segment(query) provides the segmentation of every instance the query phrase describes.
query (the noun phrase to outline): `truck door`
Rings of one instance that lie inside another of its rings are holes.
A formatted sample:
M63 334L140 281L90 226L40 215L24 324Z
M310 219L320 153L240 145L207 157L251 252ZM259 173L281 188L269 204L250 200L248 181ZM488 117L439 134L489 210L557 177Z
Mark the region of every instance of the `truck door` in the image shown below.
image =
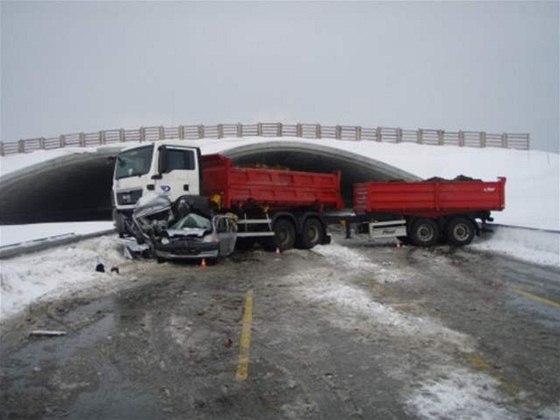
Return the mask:
M158 148L159 154L158 169L158 175L154 176L155 186L155 192L167 194L172 201L183 195L200 195L201 180L200 161L200 152L198 148L178 146L163 145Z

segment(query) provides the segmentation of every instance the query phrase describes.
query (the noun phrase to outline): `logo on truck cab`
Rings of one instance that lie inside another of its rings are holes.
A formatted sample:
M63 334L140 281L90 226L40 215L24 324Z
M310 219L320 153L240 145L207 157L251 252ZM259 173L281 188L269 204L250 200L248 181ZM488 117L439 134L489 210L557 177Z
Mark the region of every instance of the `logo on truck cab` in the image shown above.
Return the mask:
M495 187L486 187L482 190L485 192L495 192L496 188L495 190Z
M166 193L170 192L171 188L171 186L167 185L161 185L160 187L162 191L162 192Z

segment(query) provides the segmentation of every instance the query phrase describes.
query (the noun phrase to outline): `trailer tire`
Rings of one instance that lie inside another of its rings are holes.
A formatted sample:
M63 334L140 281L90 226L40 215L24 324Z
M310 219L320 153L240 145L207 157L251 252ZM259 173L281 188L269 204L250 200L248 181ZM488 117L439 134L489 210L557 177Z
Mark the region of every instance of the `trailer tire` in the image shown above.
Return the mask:
M440 234L440 230L437 222L431 219L425 218L420 218L415 221L412 226L410 233L410 240L414 245L418 246L422 246L426 247L435 245L438 242Z
M281 251L288 250L293 248L295 243L295 237L296 233L294 224L290 220L283 218L279 219L274 223L273 230L275 234L268 242L266 247L270 250L276 250L277 248Z
M323 225L318 219L314 217L310 217L305 221L303 225L301 234L298 238L298 247L302 249L310 249L319 244L323 243L324 232Z
M474 237L475 233L475 227L473 222L469 219L465 217L455 217L450 220L446 227L446 235L447 240L450 244L458 246L467 245L471 243Z

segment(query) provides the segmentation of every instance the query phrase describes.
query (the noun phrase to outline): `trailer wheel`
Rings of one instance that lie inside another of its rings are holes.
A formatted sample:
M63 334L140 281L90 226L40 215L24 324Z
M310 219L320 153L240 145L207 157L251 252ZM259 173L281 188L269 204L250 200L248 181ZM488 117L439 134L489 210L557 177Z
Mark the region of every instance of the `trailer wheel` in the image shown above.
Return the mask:
M463 217L455 217L448 222L446 229L446 238L450 244L459 246L466 245L471 243L474 237L475 233L475 227L472 221L467 218Z
M276 221L273 228L275 234L273 238L273 249L279 248L281 251L288 250L293 248L295 243L295 228L294 224L290 221L283 218Z
M435 245L438 241L440 234L440 230L438 225L433 219L422 218L415 221L412 226L410 233L410 239L413 244L417 246L430 246Z
M317 218L311 217L304 222L301 234L298 239L298 246L302 249L310 249L319 244L323 242L323 226Z

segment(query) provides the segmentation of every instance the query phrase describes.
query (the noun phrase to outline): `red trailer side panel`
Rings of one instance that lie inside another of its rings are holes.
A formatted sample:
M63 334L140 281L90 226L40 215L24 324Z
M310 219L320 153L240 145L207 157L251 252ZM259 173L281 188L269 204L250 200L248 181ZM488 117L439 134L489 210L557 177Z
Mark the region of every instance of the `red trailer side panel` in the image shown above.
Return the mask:
M361 213L392 213L402 215L411 215L434 216L482 211L503 210L505 206L505 178L500 177L497 182L466 181L380 182L361 183L354 186L354 211Z
M332 174L256 168L245 168L235 167L229 158L222 155L209 155L202 158L203 176L203 191L206 196L220 195L222 207L227 208L234 206L242 207L252 202L273 208L282 208L305 207L317 205L322 207L340 209L344 207L340 191L340 171Z

